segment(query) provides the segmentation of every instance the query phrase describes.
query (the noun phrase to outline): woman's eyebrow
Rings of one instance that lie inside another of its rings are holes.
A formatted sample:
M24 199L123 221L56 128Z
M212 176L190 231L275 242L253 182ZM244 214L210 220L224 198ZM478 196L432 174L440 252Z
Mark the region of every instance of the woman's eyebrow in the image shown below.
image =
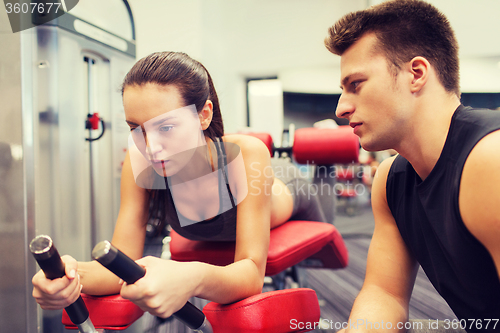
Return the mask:
M152 124L154 126L159 124L165 121L177 118L176 116L167 116L167 117L160 119L156 121ZM126 120L126 123L133 126L138 126L140 125L136 123L128 120Z
M126 122L128 125L132 125L139 126L139 125L133 122L126 120Z
M155 126L160 124L166 121L177 118L176 116L165 116L167 117L158 120L153 123L152 126Z

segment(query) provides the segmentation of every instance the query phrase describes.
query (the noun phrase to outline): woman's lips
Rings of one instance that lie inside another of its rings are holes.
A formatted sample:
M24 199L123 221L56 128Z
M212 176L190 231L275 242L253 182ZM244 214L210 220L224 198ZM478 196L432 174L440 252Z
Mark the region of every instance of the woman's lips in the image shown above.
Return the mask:
M151 164L152 163L154 167L163 168L168 162L168 160L150 160Z

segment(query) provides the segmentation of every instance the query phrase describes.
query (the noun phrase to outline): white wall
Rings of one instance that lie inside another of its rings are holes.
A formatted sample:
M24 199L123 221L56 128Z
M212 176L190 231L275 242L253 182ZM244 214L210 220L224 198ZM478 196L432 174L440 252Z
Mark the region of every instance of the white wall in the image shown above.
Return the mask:
M462 92L500 92L500 1L496 0L432 0L428 1L433 4L447 16L455 32L460 48L460 63L461 69L460 73L461 77L460 83Z
M184 51L204 64L212 75L218 92L227 132L232 132L246 124L246 91L245 78L276 75L299 68L315 68L321 72L324 68L329 68L330 72L337 67L338 60L329 53L323 45L323 41L326 36L328 27L344 14L350 11L365 8L366 0L236 0L129 0L136 21L138 58L155 51L167 50ZM300 78L301 86L322 87L317 78L311 78L305 80ZM333 85L338 85L338 77L322 76ZM288 86L285 80L283 87Z
M137 58L139 59L153 52L162 51L183 51L195 58L200 58L202 53L201 48L202 44L203 32L201 9L202 0L128 0L134 17L135 22L137 46Z
M210 71L218 91L227 132L235 131L246 124L246 93L245 78L278 75L285 91L327 93L339 93L339 59L329 53L322 44L328 29L337 19L348 12L362 9L381 0L181 0L129 0L136 21L138 58L153 52L165 50L183 51L202 62ZM500 0L429 0L448 17L455 30L461 49L462 72L461 85L464 92L491 91L500 92L500 44L496 35L500 30Z
M260 132L265 132L271 135L276 146L281 146L284 119L283 90L281 81L278 79L272 79L270 80L254 80L249 82L248 87L248 104L251 128L250 131L256 130Z
M500 93L500 55L495 57L462 57L460 64L461 68L460 75L461 88L462 92L477 92Z

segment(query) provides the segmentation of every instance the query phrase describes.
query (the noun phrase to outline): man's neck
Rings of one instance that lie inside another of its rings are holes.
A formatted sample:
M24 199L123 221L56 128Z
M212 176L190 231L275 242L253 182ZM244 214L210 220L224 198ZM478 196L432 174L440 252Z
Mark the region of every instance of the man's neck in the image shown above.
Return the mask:
M423 102L419 106L415 114L415 118L410 130L396 149L400 154L408 160L422 180L425 180L434 167L440 156L446 141L453 115L460 104L458 97L449 95L442 98L437 98L427 103Z

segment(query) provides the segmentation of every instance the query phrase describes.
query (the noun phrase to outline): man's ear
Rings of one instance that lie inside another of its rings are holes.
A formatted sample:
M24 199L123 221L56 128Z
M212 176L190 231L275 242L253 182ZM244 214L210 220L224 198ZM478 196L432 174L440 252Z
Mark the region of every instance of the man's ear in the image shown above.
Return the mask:
M425 57L417 56L411 60L408 64L411 77L410 88L412 93L420 92L427 82L429 75L431 66L429 62Z
M209 100L208 99L200 112L198 112L198 117L199 117L202 130L206 130L209 126L212 120L213 114L213 105L212 101Z

